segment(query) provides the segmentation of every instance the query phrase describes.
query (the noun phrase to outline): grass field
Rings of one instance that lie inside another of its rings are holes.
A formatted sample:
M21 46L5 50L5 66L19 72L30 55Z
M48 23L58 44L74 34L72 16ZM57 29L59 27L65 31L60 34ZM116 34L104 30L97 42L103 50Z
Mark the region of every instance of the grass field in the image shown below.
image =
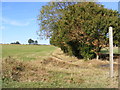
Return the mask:
M105 54L109 54L109 47L105 47L107 48L103 48L101 51L101 53ZM113 49L113 53L116 54L120 53L119 52L119 51L118 47L114 47Z
M41 58L43 58L50 55L50 53L52 53L56 48L53 46L51 46L47 45L49 46L41 45L42 46L38 45L2 45L2 56L3 58L7 58L9 56L16 58L20 60L35 60Z
M87 61L76 59L78 58L68 56L63 53L59 48L52 46L47 46L43 45L39 46L35 45L2 45L2 52L3 60L2 65L3 73L2 80L3 82L2 87L5 88L118 88L118 64L116 63L114 63L114 76L111 80L109 77L109 63L106 59L105 61L99 60L91 60Z

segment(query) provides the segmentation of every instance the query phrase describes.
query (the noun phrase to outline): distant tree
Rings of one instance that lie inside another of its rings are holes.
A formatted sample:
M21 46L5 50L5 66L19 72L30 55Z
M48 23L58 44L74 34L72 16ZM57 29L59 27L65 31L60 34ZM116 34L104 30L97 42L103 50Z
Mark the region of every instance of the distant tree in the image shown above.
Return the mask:
M15 42L11 42L13 43L9 43L11 44L15 44Z
M20 44L20 42L18 41L14 42L10 44Z
M34 44L34 40L30 39L28 41L29 44Z
M16 44L20 44L19 41L16 41Z
M37 45L38 43L37 39L36 41L35 39L34 44Z

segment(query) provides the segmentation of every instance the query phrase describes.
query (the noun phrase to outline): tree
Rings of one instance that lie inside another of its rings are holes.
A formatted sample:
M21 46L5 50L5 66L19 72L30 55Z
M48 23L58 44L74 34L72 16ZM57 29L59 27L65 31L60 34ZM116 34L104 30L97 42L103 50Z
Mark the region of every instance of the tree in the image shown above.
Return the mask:
M118 44L119 37L120 33L120 26L118 26L119 21L118 20L119 17L117 16L119 15L118 11L110 10L103 7L105 6L96 3L94 2L55 2L53 3L48 3L48 5L44 6L43 7L39 16L38 20L40 20L41 26L40 34L38 34L42 37L45 36L50 38L50 43L61 48L64 52L70 55L73 55L79 58L80 57L84 57L88 59L92 57L92 56L96 56L97 60L99 57L99 53L102 48L105 47L108 42L108 28L109 26L113 26L114 30L114 43Z
M34 40L30 39L28 41L29 44L34 44Z
M17 42L10 43L13 44L20 44L19 41L15 41Z
M20 44L19 41L16 41L16 44Z
M34 42L36 46L38 43L38 41L36 40Z

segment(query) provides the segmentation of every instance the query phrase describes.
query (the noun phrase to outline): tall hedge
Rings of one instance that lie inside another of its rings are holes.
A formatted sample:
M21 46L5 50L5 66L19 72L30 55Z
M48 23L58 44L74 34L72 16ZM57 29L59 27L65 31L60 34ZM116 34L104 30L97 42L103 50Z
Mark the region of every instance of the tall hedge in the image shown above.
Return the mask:
M106 9L103 5L98 4L94 2L52 2L54 3L49 3L41 9L38 19L40 22L39 24L41 25L40 32L40 36L44 36L44 35L50 38L50 42L51 44L59 47L66 53L70 55L75 56L79 58L84 58L87 60L89 60L91 58L98 57L99 55L100 50L107 45L108 45L108 30L109 26L112 26L114 30L114 44L118 44L118 41L120 37L119 35L120 33L120 26L118 25L119 21L118 22L119 15L118 11Z

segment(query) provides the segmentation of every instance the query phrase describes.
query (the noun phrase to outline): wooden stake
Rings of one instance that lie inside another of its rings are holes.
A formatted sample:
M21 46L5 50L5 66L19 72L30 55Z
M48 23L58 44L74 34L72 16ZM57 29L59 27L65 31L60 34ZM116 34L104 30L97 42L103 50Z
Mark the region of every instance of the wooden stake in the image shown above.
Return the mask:
M109 55L110 67L110 76L112 79L113 75L113 32L112 27L109 27Z

